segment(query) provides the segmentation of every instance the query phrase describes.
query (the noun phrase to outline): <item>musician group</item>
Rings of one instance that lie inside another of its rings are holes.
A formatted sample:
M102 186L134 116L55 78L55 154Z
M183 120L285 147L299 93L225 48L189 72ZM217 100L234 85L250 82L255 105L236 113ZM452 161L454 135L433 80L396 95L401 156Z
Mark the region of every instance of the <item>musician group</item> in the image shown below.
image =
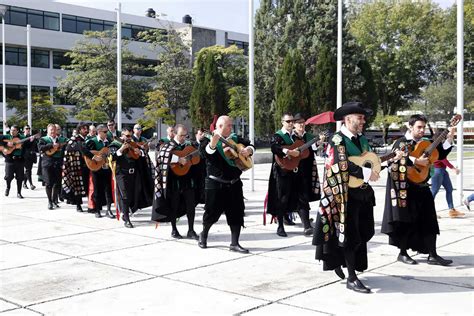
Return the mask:
M123 221L125 227L132 228L131 215L139 210L151 206L153 222L170 222L172 229L171 236L177 239L186 238L195 239L201 248L207 248L210 230L224 212L231 234L229 250L241 253L250 252L239 243L245 208L241 173L252 167L252 156L255 150L248 140L232 133L232 118L222 115L215 122L211 133L199 128L192 142L188 128L179 124L167 130L167 137L159 139L153 163L149 155L150 140L143 137L140 124L118 131L114 121L96 126L79 123L72 138L67 139L60 135L60 126L48 124L46 136L32 135L27 125L21 135L17 126L12 126L9 134L2 136L2 152L5 157L6 196L10 194L12 180L16 178L18 198L23 198L21 190L29 182L31 189L35 189L31 179L31 165L36 162L36 148L40 155L38 170L46 190L48 209L58 208L60 199L76 206L77 212L83 212L83 197L88 198L87 211L98 217L105 216ZM281 117L281 128L271 138L271 148L273 159L269 179L265 210L277 224L276 235L283 238L288 237L284 225L294 225L295 213L301 219L304 236L312 236L312 243L316 248L316 260L323 260L323 270L333 270L342 279L346 278L343 267L347 269L347 288L360 293L372 292L358 278L356 272L368 269L367 243L374 235L374 217L375 195L370 183L378 180L380 168L388 170L385 206L381 231L389 236L389 243L401 249L396 260L410 265L419 263L408 254L409 249L428 255L427 264L448 265L453 262L438 255L436 249L436 240L439 230L434 201L428 183L431 158L417 152L417 147L432 144L423 138L427 119L422 115L414 115L409 119L407 133L395 142L391 153L385 157L375 158L371 167L359 162L373 151L366 137L362 133L367 117L373 113L359 102L348 102L334 112L334 119L343 123L341 129L330 137L324 147L324 174L318 175L316 152L321 146L320 141L306 129L304 114L284 113ZM435 140L429 149L443 154L453 146L453 134L445 132L443 139ZM197 233L194 226L196 205L204 202L201 233ZM187 234L179 233L177 223L182 216L187 216ZM314 225L310 217L310 202L319 201ZM373 166L385 160L378 169ZM110 207L116 205L114 213Z

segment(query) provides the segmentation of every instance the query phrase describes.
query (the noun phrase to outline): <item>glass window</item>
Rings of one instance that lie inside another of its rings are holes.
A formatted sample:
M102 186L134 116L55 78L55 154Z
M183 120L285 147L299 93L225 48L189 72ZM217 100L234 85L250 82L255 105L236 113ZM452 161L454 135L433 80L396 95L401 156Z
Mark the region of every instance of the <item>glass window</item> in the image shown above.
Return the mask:
M41 50L33 49L32 52L32 67L47 68L49 68L49 51L45 50Z
M47 29L52 30L59 31L59 14L55 13L54 13L45 12L44 17L44 28Z
M131 39L132 37L132 30L130 25L126 25L122 26L122 38L124 38Z
M14 25L25 26L27 25L27 18L26 9L19 8L15 8L11 7L10 10L10 23Z
M115 23L113 22L104 21L104 30L113 30L115 26Z
M19 62L18 65L21 66L27 66L27 52L26 48L18 48L18 58Z
M19 65L18 56L18 49L16 48L6 47L5 49L6 61L6 65Z
M94 31L103 31L104 29L104 25L103 20L101 20L91 19L91 30Z
M86 31L90 30L90 19L79 17L77 17L77 28L76 33L83 34L84 31Z
M64 66L72 64L71 63L71 59L65 55L66 52L57 51L53 51L53 68L56 69L61 69L63 65Z
M31 26L31 27L38 28L43 28L43 18L42 14L40 15L36 14L28 13L28 24L32 25Z
M63 32L67 32L76 33L76 21L72 19L66 18L63 15L62 24L62 30Z

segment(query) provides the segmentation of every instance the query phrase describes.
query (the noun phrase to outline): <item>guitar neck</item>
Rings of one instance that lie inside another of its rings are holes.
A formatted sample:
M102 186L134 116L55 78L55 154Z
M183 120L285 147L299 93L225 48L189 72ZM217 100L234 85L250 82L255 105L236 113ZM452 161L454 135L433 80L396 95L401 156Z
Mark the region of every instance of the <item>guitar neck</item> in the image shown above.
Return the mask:
M394 152L391 153L380 157L380 161L383 162L388 160L396 156L396 153Z
M305 150L311 146L318 141L316 140L318 139L314 138L313 139L303 145L298 147L297 150L301 152Z
M429 156L432 152L441 142L447 135L450 132L446 129L438 136L426 150L425 153L426 156Z

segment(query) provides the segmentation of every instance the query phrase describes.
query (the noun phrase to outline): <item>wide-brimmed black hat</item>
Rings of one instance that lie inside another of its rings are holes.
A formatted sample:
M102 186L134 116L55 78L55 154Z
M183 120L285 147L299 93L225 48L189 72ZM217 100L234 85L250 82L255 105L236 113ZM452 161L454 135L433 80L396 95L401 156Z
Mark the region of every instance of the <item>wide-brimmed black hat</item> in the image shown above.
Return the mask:
M293 118L294 122L301 121L301 120L306 121L306 120L303 114L301 113L297 113Z
M347 102L345 103L339 108L334 112L334 119L337 121L343 120L344 116L351 114L364 114L367 118L367 116L371 116L374 112L372 110L365 107L364 106L361 102L357 102L351 101L352 102Z

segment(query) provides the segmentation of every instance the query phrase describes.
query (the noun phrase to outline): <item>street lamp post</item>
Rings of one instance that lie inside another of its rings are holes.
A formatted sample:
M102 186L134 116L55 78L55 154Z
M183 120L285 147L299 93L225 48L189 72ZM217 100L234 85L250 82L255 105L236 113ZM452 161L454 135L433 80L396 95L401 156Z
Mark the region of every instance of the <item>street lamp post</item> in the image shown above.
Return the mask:
M7 6L3 5L0 5L0 15L2 19L2 87L3 85L2 93L3 107L2 111L3 123L3 133L5 133L7 124L6 115L6 109L7 105L6 100L6 75L5 70L6 72L5 47L5 15L7 10Z

